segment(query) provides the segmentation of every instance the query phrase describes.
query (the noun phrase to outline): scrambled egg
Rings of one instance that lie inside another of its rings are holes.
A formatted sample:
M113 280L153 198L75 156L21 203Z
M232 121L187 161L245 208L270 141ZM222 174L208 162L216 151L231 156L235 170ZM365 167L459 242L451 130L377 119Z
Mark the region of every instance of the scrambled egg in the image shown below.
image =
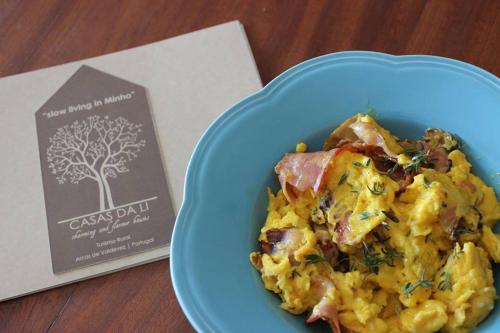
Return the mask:
M283 189L274 194L269 190L268 215L259 237L260 250L250 254L250 260L260 273L265 287L281 296L283 309L294 314L312 311L307 323L322 318L329 323L333 332L469 332L483 320L493 308L496 297L491 262L500 262L500 237L491 230L500 218L500 205L493 190L471 172L471 166L462 152L455 137L441 130L428 130L421 141L403 141L393 136L367 115L356 115L337 128L328 139L324 152L307 153L307 146L303 143L297 144L296 153L286 155L275 168Z

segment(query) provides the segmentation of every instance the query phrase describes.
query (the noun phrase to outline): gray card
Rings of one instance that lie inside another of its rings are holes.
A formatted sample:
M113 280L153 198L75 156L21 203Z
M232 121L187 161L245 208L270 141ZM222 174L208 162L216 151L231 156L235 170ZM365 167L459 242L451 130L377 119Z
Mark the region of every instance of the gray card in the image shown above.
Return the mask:
M36 122L53 271L57 273L132 254L168 244L174 223L174 215L145 88L141 86L83 65L36 113Z

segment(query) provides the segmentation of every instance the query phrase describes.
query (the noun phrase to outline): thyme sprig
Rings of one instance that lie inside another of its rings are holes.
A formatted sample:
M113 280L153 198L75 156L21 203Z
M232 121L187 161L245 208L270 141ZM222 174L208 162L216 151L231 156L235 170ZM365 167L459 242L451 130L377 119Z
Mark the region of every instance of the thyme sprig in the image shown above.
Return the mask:
M414 172L417 173L421 170L422 165L428 163L428 159L427 154L423 151L418 150L420 151L416 151L408 152L406 153L413 154L411 161L403 167L405 173L410 173Z
M404 256L394 248L387 244L384 248L381 249L381 250L384 255L384 262L388 265L392 267L394 267L394 260L397 258L401 258Z
M403 288L403 294L407 296L411 295L415 289L419 287L424 288L428 288L432 287L433 283L430 279L425 279L425 272L423 269L420 274L419 279L413 284L410 282L406 283Z
M380 253L374 251L373 246L372 244L367 244L363 241L363 263L368 269L371 273L378 273L379 267L380 264L383 263L383 259L380 254Z
M438 285L438 289L442 291L448 290L452 290L453 286L452 282L451 281L451 273L444 271L440 274L440 281Z
M327 260L326 258L321 256L317 254L308 254L310 255L306 255L305 258L307 263L311 263L326 262Z
M371 187L368 185L367 186L368 190L374 195L381 195L384 193L385 189L385 184L377 181L373 183L373 188L369 188Z
M387 244L381 249L381 253L375 251L374 247L372 243L367 244L364 242L362 243L363 247L363 263L365 267L367 267L370 272L377 274L379 270L379 266L384 263L389 266L394 267L394 260L404 256L394 248ZM384 242L387 240L386 238Z
M394 163L394 164L390 169L385 172L384 171L380 171L378 172L384 175L390 176L396 171L399 166L399 164L398 163Z

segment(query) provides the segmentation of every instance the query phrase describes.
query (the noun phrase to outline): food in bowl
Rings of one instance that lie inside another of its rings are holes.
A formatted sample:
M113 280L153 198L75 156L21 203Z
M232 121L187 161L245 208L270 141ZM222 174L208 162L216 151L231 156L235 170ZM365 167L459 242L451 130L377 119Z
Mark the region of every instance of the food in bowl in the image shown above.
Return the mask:
M307 323L322 319L327 321L333 332L469 332L483 320L494 307L496 297L491 262L500 262L500 237L491 230L500 218L500 205L493 190L471 172L471 164L467 161L457 137L440 129L428 129L421 140L400 140L382 127L369 115L358 114L347 120L331 133L326 140L322 151L308 152L305 143L298 143L295 153L287 153L274 168L282 188L275 194L270 191L267 217L258 240L260 250L250 254L250 261L261 275L265 288L279 295L282 301L281 307L294 315L310 311Z

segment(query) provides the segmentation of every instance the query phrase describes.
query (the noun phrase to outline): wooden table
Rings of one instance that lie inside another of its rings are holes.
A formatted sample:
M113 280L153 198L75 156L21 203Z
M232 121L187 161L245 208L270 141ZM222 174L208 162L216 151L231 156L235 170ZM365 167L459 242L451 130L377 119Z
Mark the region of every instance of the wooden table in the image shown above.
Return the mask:
M60 0L27 1L19 0L0 0L0 77L134 47L231 20L240 20L245 26L263 82L267 82L289 67L309 58L331 52L351 49L381 51L396 54L431 54L455 58L475 64L499 76L500 72L500 0L441 1L392 1L388 0L358 1L241 1L129 0L125 1L83 0L78 1ZM172 289L168 259L155 263L6 302L0 304L0 332L153 332L189 332L194 331L180 309Z

